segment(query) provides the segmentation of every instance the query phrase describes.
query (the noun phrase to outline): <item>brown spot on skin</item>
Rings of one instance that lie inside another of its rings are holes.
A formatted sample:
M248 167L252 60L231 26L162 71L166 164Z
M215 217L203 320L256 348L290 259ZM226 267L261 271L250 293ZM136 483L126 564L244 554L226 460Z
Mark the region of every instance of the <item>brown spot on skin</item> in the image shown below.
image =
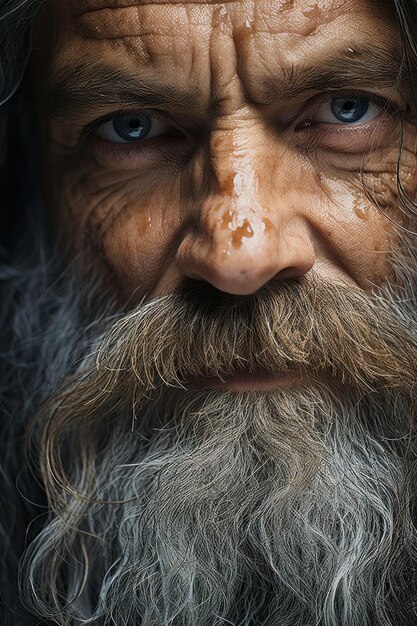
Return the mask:
M360 196L359 194L355 194L356 198L353 204L353 210L356 216L362 221L367 221L369 216L368 212L369 214L368 207L364 206L364 204L363 200Z
M241 27L236 29L233 34L235 43L240 46L247 46L248 42L252 36L252 29L251 25L248 21L246 24Z
M266 218L262 220L264 225L265 232L267 233L272 231L273 229L273 225L271 221L267 218Z
M135 223L136 229L136 235L140 237L144 236L149 230L149 229L153 227L152 220L151 216L148 213L147 215L143 215L141 216L137 215Z
M322 12L316 3L309 9L303 10L302 13L308 21L308 23L303 33L304 36L310 36L316 33L317 29L322 17Z
M354 212L359 219L363 221L367 221L368 217L367 213L361 208L358 206L354 206L353 208Z
M221 188L222 188L223 193L231 197L235 196L234 195L234 191L235 187L234 181L235 177L234 174L229 174L222 182Z
M321 16L321 12L317 4L315 4L312 8L302 11L303 15L308 18L311 19L317 19Z
M253 230L248 220L246 218L242 225L234 229L231 239L232 244L235 249L239 249L242 244L242 240L251 238L254 234Z
M229 246L233 246L236 250L241 247L243 239L248 239L254 237L254 232L252 226L247 218L244 219L242 224L238 225L237 223L238 217L232 210L229 210L224 212L221 223L223 229L231 231L231 235L229 241Z
M232 229L233 227L233 221L232 223L233 217L233 213L231 210L224 212L221 224L223 229Z

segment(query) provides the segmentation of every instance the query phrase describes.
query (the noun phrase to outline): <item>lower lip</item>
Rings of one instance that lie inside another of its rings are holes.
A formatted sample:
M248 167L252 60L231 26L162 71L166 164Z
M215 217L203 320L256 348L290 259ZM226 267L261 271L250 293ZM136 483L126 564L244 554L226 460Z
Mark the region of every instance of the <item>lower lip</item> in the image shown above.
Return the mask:
M198 380L199 386L241 392L270 391L276 389L287 389L293 387L296 383L300 381L300 376L296 374L285 374L273 375L268 373L260 372L249 373L241 371L242 372L236 372L232 375L221 378L216 377L202 378Z

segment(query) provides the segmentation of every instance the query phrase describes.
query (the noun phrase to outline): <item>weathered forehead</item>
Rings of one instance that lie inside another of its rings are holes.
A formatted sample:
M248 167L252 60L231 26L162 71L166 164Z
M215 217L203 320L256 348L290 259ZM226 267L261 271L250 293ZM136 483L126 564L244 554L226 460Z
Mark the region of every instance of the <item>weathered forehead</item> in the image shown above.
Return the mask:
M152 48L152 57L163 57L174 52L171 47L175 41L175 55L201 48L212 49L219 45L218 34L220 29L224 35L221 46L225 52L227 38L235 44L249 43L248 36L257 36L257 43L271 45L267 38L273 38L284 49L288 39L295 50L301 46L315 44L315 40L338 39L341 30L360 30L365 21L363 14L369 12L369 4L363 0L267 0L228 0L221 2L202 0L82 0L69 0L52 6L57 19L54 31L65 34L64 38L70 34L73 40L82 38L86 43L91 41L122 42L127 48L142 47L145 40L147 48ZM370 36L376 27L365 24ZM213 47L213 30L216 31L216 43Z
M161 5L166 7L173 6L186 6L199 5L213 8L221 6L229 8L234 7L253 6L262 4L264 0L84 0L81 2L78 0L68 0L62 7L70 12L79 13L86 11L94 11L103 9L148 6L154 6ZM274 6L274 10L278 10L287 11L296 9L316 12L331 7L343 5L343 0L266 0L264 4L269 4Z
M353 7L363 5L363 0L358 1L353 0L347 4L345 0L226 0L221 2L213 0L82 0L72 0L60 4L59 11L68 18L74 20L80 19L101 22L111 19L119 20L122 14L126 22L135 15L152 16L159 21L185 15L189 18L192 14L202 20L225 15L238 25L239 20L256 20L254 26L259 29L267 27L278 31L289 27L299 30L312 30L346 12L348 6ZM178 28L179 24L175 21L170 23L172 29Z
M263 52L262 48L270 50L278 64L294 52L296 57L300 49L321 47L324 42L328 46L339 45L339 39L361 38L363 43L381 33L380 25L369 23L374 18L382 22L384 0L379 5L377 13L373 9L373 0L280 0L226 0L222 2L207 0L70 0L60 3L50 0L49 5L55 15L54 34L64 46L71 45L71 55L85 54L86 48L100 41L119 55L123 49L134 53L136 48L140 56L152 58L152 62L174 55L193 54L197 51L226 52L241 54L243 49L256 45L258 59ZM83 39L83 48L78 42Z
M213 100L237 102L245 92L256 102L268 102L271 83L287 81L297 66L307 70L326 65L328 74L334 73L333 61L342 56L345 72L352 64L352 53L371 47L377 48L380 56L394 48L399 35L380 13L376 14L367 0L231 0L224 2L196 0L72 0L59 4L52 0L49 4L56 21L48 30L53 41L47 62L42 65L53 76L76 66L89 64L97 71L101 68L122 68L133 76L140 74L142 79L157 80L173 89L181 85L198 92L205 101ZM48 35L39 38L44 46ZM372 63L367 56L361 64ZM275 93L276 83L270 93Z
M187 46L191 49L201 49L212 43L210 39L213 29L220 27L232 39L248 42L246 35L259 35L257 42L266 43L268 37L280 37L280 45L285 47L289 38L289 45L299 49L300 45L311 48L325 39L338 39L341 34L347 38L356 30L371 38L375 33L376 25L367 23L369 16L386 21L387 6L392 17L394 4L389 0L308 0L191 0L69 0L59 3L54 0L48 0L57 18L54 31L70 33L73 39L117 41L123 40L132 51L135 45L134 39L146 39L148 45L154 48L153 56L163 56L167 54L166 41L176 41L176 54L184 52ZM131 37L132 46L126 41ZM143 43L136 41L140 48Z

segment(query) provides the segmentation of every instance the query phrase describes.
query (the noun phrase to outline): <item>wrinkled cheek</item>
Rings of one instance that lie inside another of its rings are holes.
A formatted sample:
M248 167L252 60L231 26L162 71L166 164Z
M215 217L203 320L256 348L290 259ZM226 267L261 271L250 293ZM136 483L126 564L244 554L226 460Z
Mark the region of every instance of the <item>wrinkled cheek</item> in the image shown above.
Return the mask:
M97 167L96 163L83 163L82 158L75 164L66 162L55 165L53 183L50 187L49 209L52 216L52 228L61 243L60 250L68 259L79 258L84 266L93 267L109 282L112 289L124 296L138 290L148 291L168 263L181 220L179 215L180 197L176 178L166 176L163 181L141 176L139 172L114 171Z
M150 194L123 201L116 206L101 224L94 237L93 245L103 257L120 292L128 297L135 292L140 296L150 292L170 265L178 244L180 225L177 193L158 192L154 191Z
M86 167L70 168L64 164L51 161L46 163L45 169L49 174L48 179L45 184L48 218L52 232L60 238L63 253L72 256L78 253L83 246L83 241L85 237L85 222L88 216L94 209L96 204L99 200L89 192L89 183L94 172L93 168Z
M404 143L398 161L398 184L396 185L397 203L399 212L402 217L402 223L408 228L417 232L417 131L415 124L405 124L404 131Z
M395 148L381 156L378 162L368 167L368 163L365 162L363 181L370 199L387 218L391 220L395 229L395 224L411 228L414 221L414 231L417 226L416 206L417 196L417 137L415 125L405 121L403 129L403 140Z
M385 228L389 238L389 246L388 263L390 280L397 281L395 268L397 261L405 252L408 257L410 244L415 246L415 237L413 233L417 233L417 178L416 174L417 164L415 134L410 133L408 128L408 132L404 134L404 143L402 147L383 159L378 172L367 172L364 176L364 182L369 196L377 210L379 220L385 220Z
M389 278L390 272L389 260L391 223L367 196L359 176L355 181L343 184L338 180L327 180L322 186L325 199L322 203L320 213L316 216L318 228L326 239L326 244L332 252L335 259L340 262L346 271L360 287L366 290L372 289L376 285L380 285Z

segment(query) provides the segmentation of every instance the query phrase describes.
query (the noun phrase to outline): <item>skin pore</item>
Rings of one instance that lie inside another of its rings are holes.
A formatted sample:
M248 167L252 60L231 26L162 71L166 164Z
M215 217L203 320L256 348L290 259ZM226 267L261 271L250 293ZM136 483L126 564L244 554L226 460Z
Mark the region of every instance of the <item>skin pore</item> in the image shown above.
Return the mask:
M200 279L229 294L252 295L273 277L279 281L301 278L312 270L321 277L371 290L380 286L390 275L391 219L402 220L397 210L396 175L402 116L410 113L411 101L398 30L389 11L364 2L253 0L219 3L208 2L100 1L47 3L41 15L34 64L44 176L50 219L68 255L80 254L106 276L123 303L172 291L186 278ZM151 131L141 139L129 142L116 131L136 117ZM365 113L350 124L335 116L334 106L345 106L351 98ZM407 150L402 165L403 182L411 195L415 157Z

